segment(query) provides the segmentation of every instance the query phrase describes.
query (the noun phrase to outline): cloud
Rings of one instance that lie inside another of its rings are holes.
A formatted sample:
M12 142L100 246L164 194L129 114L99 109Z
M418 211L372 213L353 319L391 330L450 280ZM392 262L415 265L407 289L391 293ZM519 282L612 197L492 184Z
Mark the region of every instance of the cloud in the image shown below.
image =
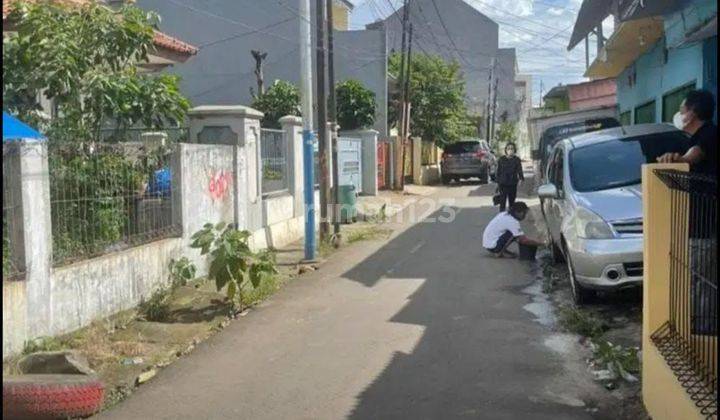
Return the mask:
M551 8L547 9L547 13L555 16L559 16L565 13L565 10L560 8L550 7Z

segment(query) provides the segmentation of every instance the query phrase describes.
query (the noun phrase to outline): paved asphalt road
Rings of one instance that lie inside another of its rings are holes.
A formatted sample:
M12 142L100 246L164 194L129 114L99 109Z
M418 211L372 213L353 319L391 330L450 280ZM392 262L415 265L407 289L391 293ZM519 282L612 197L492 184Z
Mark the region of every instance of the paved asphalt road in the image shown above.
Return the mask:
M496 212L491 206L492 186L470 185L442 188L432 199L454 200L455 219L450 223L398 223L396 232L388 241L360 243L343 249L317 271L291 283L262 306L201 345L192 354L170 366L121 405L99 417L107 419L433 419L471 418L492 419L576 419L591 418L580 401L584 383L566 369L567 359L546 345L551 333L523 308L531 299L523 290L533 282L529 263L488 257L480 246L483 227ZM447 210L424 203L415 209L418 216L447 216Z

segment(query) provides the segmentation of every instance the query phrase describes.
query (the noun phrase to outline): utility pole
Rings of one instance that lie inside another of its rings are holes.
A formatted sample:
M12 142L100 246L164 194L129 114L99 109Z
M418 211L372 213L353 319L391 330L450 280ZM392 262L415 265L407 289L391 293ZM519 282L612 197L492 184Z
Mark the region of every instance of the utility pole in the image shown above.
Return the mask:
M485 131L488 143L489 145L491 141L491 118L492 88L492 84L494 75L495 61L494 56L491 61L491 66L489 74L488 83L488 92L486 108L486 131Z
M403 190L404 150L404 118L405 108L404 99L405 63L405 55L407 44L408 1L404 0L403 10L402 27L401 56L401 61L400 72L398 82L399 86L398 105L398 122L397 126L398 134L395 146L395 169L394 190Z
M314 182L314 148L315 136L313 132L313 97L312 62L311 58L312 48L310 17L310 0L300 0L300 6L299 10L300 16L299 27L301 73L301 95L303 122L303 162L305 217L305 244L304 249L306 261L313 261L315 257L316 246L315 235Z
M540 83L540 106L542 109L543 105L543 98L544 88L543 81L541 78Z
M268 54L257 50L252 50L251 53L254 59L256 64L255 68L255 72L257 83L257 96L259 97L265 94L264 84L264 75L263 68L264 60L266 59ZM255 94L251 92L253 97L255 97Z
M326 75L326 55L327 51L325 45L326 11L326 0L316 0L316 38L317 48L316 52L317 80L317 102L318 124L320 179L320 240L321 242L327 239L329 235L328 206L330 194L330 185L328 161L327 110Z
M402 189L404 189L405 177L405 170L406 150L405 143L410 137L410 122L411 118L410 95L410 88L412 57L413 29L413 24L410 22L409 29L408 49L407 58L407 63L405 73L405 78L403 90L403 123L403 145L402 149L403 155L402 159L403 163L402 168L402 174L401 181Z
M340 242L340 211L339 188L339 173L338 150L338 136L336 131L337 121L336 97L334 63L334 29L333 0L327 0L326 6L327 8L328 58L328 76L330 89L329 102L329 119L332 125L332 138L331 142L332 154L332 175L334 190L332 204L333 202L333 223L335 240Z
M494 139L495 135L496 112L497 110L497 91L499 78L495 78L494 85L494 89L492 111L492 118L491 123L492 121L491 130L491 138ZM487 141L490 143L490 140Z

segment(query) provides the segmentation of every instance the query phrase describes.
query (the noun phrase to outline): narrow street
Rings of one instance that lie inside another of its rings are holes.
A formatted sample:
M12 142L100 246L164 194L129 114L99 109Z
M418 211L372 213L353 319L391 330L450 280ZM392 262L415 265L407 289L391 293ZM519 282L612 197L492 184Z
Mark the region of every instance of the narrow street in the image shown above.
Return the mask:
M573 375L573 357L547 344L553 332L535 320L533 314L523 309L532 299L522 291L533 283L531 263L488 257L479 245L483 227L498 210L491 205L493 186L470 184L439 189L433 200L452 200L456 218L450 223L392 223L397 230L387 242L370 241L344 248L318 270L293 282L255 310L197 348L191 355L166 369L123 404L99 416L106 419L152 418L157 419L290 419L362 419L393 418L418 419L479 418L506 419L579 419L592 417L582 402L594 385L582 375ZM415 211L435 218L449 215L446 208L431 209L422 203ZM404 212L406 221L412 208Z

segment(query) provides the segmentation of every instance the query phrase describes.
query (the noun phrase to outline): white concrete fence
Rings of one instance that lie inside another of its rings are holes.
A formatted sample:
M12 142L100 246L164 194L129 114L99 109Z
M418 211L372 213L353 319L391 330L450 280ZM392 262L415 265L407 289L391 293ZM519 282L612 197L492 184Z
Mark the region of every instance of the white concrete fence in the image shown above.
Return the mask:
M34 142L9 145L18 149L10 158L14 160L5 172L3 182L16 193L17 211L13 211L13 245L20 248L13 254L22 255L22 275L11 280L3 279L3 358L18 353L29 339L66 333L88 325L94 321L133 307L159 287L169 283L169 261L186 256L198 266L198 275L206 274L207 264L196 249L190 249L191 236L207 223L228 222L253 233L251 243L254 248L281 247L303 238L304 219L302 167L302 119L295 117L286 117L280 120L287 145L287 190L263 197L260 140L261 112L242 106L202 106L190 111L190 143L180 143L173 153L170 166L172 177L172 221L179 227L177 235L58 267L53 266L51 202L47 144ZM377 194L377 132L370 130L350 134L363 140L363 183L366 194ZM220 178L226 187L219 191L209 186Z

